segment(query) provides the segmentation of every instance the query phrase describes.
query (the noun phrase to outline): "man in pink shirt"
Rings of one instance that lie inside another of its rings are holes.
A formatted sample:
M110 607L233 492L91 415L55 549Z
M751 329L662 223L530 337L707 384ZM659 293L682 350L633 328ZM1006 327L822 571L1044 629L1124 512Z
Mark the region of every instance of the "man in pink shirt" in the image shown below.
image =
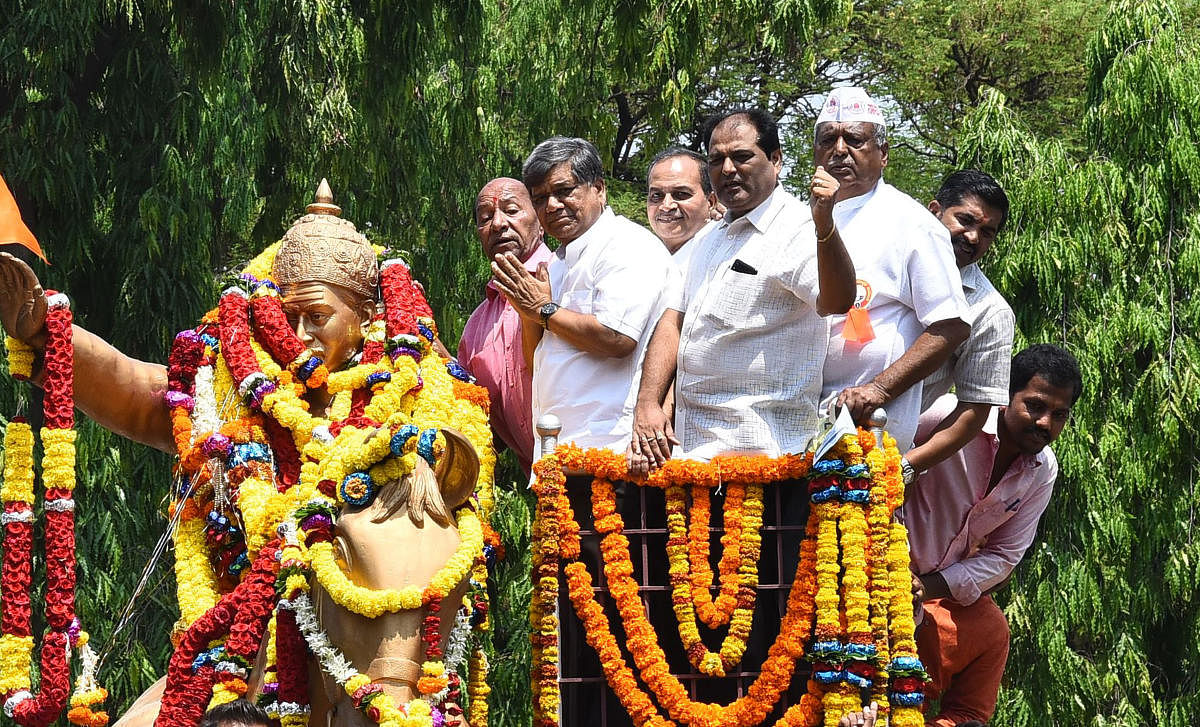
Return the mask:
M1061 433L1083 388L1078 363L1063 347L1039 343L1017 354L1012 360L1009 405L992 408L982 430L960 450L922 474L910 489L902 514L908 528L916 597L923 601L924 616L917 630L918 651L933 684L929 697L940 696L940 713L927 717L927 725L954 727L971 720L988 721L994 712L1009 646L1008 622L989 594L1004 585L1035 537L1038 522L1049 501L1059 469L1049 446ZM957 402L948 394L921 415L916 442L926 441Z
M459 363L490 393L490 420L496 435L515 452L526 474L530 471L533 454L533 437L531 395L532 372L523 356L520 317L491 279L485 289L485 298L468 319L458 346ZM485 256L492 262L500 254L512 253L520 259L527 270L534 272L551 259L552 253L544 243L543 232L527 190L522 182L509 178L498 178L489 182L477 195L474 212L476 228Z

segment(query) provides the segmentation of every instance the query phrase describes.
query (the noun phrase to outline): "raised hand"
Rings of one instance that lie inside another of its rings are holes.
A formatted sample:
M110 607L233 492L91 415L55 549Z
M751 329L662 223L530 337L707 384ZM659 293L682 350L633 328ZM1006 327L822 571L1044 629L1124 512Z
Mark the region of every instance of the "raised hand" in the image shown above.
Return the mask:
M0 323L9 335L39 350L44 346L47 305L44 292L36 275L26 263L8 253L0 252Z
M832 211L836 201L836 196L840 188L840 182L826 171L823 166L817 166L810 181L810 203L818 236L823 238L833 225Z
M521 316L534 322L540 322L540 309L546 304L552 302L549 274L544 263L539 266L536 275L531 274L513 253L504 253L496 256L491 266L495 282L502 293L513 307Z

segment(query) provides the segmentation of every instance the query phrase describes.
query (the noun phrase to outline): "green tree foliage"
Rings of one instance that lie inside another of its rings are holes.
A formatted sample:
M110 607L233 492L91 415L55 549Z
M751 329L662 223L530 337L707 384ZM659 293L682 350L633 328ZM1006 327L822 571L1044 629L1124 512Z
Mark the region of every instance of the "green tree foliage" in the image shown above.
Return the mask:
M1172 0L1115 3L1088 46L1086 107L1080 133L1089 150L1075 155L1059 134L1030 131L1000 93L988 91L963 126L963 156L999 176L1015 205L988 272L1015 307L1024 342L1062 342L1075 352L1084 371L1085 393L1056 449L1062 474L1041 528L1041 537L1004 598L1014 636L997 724L1186 725L1200 713L1200 543L1196 536L1198 460L1195 446L1200 398L1199 300L1195 291L1200 272L1200 43Z
M327 176L345 213L376 241L407 251L439 314L443 339L453 346L487 276L470 223L474 193L492 175L515 175L532 145L553 133L585 136L616 160L622 126L620 88L645 87L639 106L640 143L657 144L680 135L695 111L694 80L707 71L706 42L717 35L774 49L803 48L817 28L846 19L848 0L739 0L719 9L698 1L454 0L394 3L365 0L304 0L207 3L136 0L66 3L15 0L0 30L0 168L54 266L34 265L45 283L71 293L79 321L132 355L161 362L174 332L194 322L214 301L219 274L276 239L309 199L319 177ZM113 638L114 614L124 606L165 522L163 514L170 479L168 458L84 424L82 428L79 609L101 647ZM118 713L165 668L168 628L176 617L169 554L150 575L130 625L112 641L103 676L114 694L109 706ZM511 469L499 505L513 562L501 576L497 632L506 677L497 691L496 724L520 724L528 702L517 647L526 638L521 555L527 552L527 501ZM7 378L0 385L0 411L11 412L18 392Z

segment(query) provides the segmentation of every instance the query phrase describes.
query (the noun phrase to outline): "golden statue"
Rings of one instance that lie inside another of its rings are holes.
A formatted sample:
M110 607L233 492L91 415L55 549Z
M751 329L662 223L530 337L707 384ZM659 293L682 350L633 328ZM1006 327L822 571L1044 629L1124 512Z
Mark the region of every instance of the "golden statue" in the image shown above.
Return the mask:
M484 545L494 459L486 413L486 397L443 352L423 292L400 260L377 261L378 250L340 212L324 179L313 202L282 238L253 261L200 325L177 336L170 368L132 359L81 327L74 330L76 405L111 431L179 456L172 508L181 617L173 636L177 649L167 676L141 697L117 725L196 724L206 708L238 697L257 698L285 725L465 724L460 695L472 687L472 724L487 723L482 653L466 654L472 624L486 623ZM44 345L45 297L32 269L9 255L0 254L0 319L9 335L39 349ZM197 679L212 687L196 697Z

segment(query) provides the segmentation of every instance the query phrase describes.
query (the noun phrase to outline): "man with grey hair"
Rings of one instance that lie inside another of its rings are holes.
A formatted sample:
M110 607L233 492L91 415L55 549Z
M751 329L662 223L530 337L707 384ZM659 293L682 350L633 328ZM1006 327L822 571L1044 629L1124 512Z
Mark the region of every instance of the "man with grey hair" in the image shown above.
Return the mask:
M556 414L563 425L559 439L586 448L608 448L622 453L631 436L634 406L646 347L667 300L680 284L680 275L663 245L647 229L613 212L607 205L602 165L596 147L584 139L555 136L537 145L524 164L522 176L543 229L561 243L550 261L530 274L512 253L499 254L492 266L497 285L521 317L523 341L533 366L533 414L535 423L544 414ZM604 675L594 651L586 647L581 623L569 616L571 605L562 600L562 677L601 683ZM592 573L603 572L598 537L592 531L591 476L569 475L564 485L582 531L581 552ZM563 724L586 725L594 723L600 712L591 696L572 688L563 690ZM625 483L616 482L618 508L629 523L639 514L639 497L625 497ZM621 709L609 692L610 711ZM534 460L540 455L540 442L535 442Z
M564 424L560 439L584 447L605 447L623 452L631 432L634 403L644 352L653 328L665 304L664 294L679 284L679 276L666 250L647 229L616 214L607 206L605 181L597 148L586 140L556 136L539 144L526 161L521 172L543 229L561 242L551 261L531 275L512 254L498 256L492 267L498 287L521 316L524 347L534 366L533 411L535 421L543 414L556 414Z
M848 406L856 422L864 426L875 408L885 407L889 416L888 428L903 453L911 447L920 414L921 381L940 367L969 333L961 281L946 228L930 216L922 204L882 180L888 157L885 119L878 105L860 87L835 88L826 101L816 122L813 158L840 182L833 215L856 270L857 292L854 307L846 314L830 318L830 338L823 374L822 401Z

